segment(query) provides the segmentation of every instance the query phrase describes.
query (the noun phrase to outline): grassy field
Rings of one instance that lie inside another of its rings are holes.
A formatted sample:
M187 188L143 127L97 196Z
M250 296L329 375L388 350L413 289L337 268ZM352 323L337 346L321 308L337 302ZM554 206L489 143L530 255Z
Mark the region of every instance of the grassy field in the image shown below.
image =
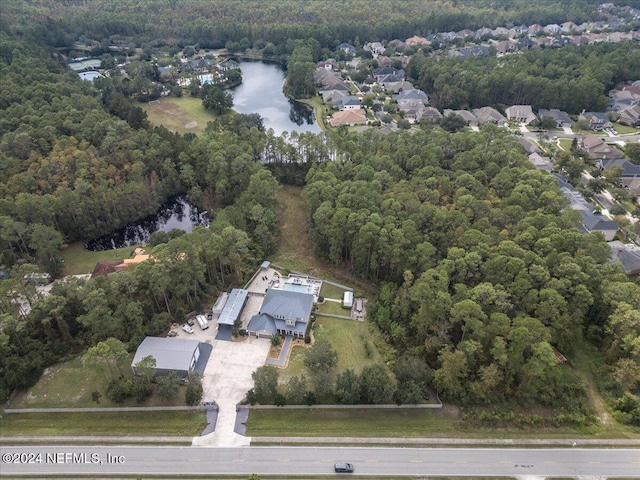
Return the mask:
M82 242L75 242L60 252L64 260L64 275L68 275L91 274L97 263L101 261L115 261L130 257L132 252L137 247L131 246L117 249L95 252L87 250Z
M272 257L272 263L288 269L308 273L319 278L328 279L344 285L353 286L356 290L355 296L359 296L359 292L374 293L378 287L374 284L360 279L341 268L317 258L314 254L314 245L307 232L308 212L306 205L301 197L301 187L285 186L278 192L279 210L279 220L281 232L279 248L277 253Z
M207 424L205 411L172 411L170 412L104 412L5 414L0 420L0 431L3 436L18 436L27 434L31 436L86 435L129 436L185 436L198 435L203 431Z
M254 436L366 437L402 438L407 437L502 438L590 438L597 434L599 438L605 438L597 427L588 429L568 428L531 429L517 428L486 429L469 427L458 415L457 408L446 408L440 409L318 409L311 408L296 410L251 410L247 423L247 435Z
M181 134L190 133L200 133L206 128L207 122L213 121L217 116L204 108L201 99L186 95L182 97L166 97L161 99L159 104L141 104L141 107L146 111L149 121L155 125L164 125L167 129Z
M302 103L309 105L313 107L315 111L316 120L318 124L323 131L327 130L331 127L325 123L326 116L330 113L326 105L322 102L322 98L318 96L315 96L309 99L299 100Z
M11 406L15 408L62 408L111 407L119 406L106 398L105 391L109 380L112 376L108 369L102 370L97 367L84 367L79 356L71 360L48 368L36 384L26 392L19 393L12 402ZM185 387L183 386L176 396L172 399L165 401L153 395L139 405L133 398L126 400L123 406L159 406L184 405ZM123 374L131 376L131 356L127 361L122 363L119 367ZM96 404L92 399L91 393L95 391L101 392L100 404Z

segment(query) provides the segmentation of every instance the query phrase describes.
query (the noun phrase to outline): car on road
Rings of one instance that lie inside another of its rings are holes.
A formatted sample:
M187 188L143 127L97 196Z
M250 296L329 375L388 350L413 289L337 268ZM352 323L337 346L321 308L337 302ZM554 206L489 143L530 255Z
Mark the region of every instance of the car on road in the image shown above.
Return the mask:
M183 324L181 329L190 334L193 334L194 332L193 328L189 325L187 324Z
M353 473L354 471L353 465L351 463L343 462L339 462L334 464L334 469L336 473Z

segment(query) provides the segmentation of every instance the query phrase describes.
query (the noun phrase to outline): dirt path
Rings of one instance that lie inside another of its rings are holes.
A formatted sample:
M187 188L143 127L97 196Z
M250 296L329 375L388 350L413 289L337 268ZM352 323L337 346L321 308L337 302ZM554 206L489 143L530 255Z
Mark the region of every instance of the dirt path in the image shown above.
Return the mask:
M314 244L307 231L308 212L305 202L301 196L302 188L284 185L278 196L279 204L279 222L281 230L280 248L272 261L284 267L310 274L317 277L330 279L353 286L370 293L375 291L377 286L373 283L362 281L349 272L337 266L319 259L314 255Z

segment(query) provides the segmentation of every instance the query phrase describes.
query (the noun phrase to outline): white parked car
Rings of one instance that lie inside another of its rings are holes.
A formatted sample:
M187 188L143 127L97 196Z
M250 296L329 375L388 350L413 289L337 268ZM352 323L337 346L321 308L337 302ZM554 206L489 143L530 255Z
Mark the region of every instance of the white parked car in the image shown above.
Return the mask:
M190 334L193 334L194 332L193 328L187 324L183 324L181 329Z

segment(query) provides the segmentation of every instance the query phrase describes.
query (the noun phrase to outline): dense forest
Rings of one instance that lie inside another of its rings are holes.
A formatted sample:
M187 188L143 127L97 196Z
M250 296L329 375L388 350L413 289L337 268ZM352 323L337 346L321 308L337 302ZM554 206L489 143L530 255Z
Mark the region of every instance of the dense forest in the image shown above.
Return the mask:
M412 389L410 370L426 372L444 400L468 405L537 404L567 409L570 422L589 422L585 385L572 369L558 362L558 352L569 356L586 344L595 345L603 355L602 389L622 421L640 425L640 287L609 262L610 251L600 235L584 235L574 229L578 218L567 210L554 178L531 167L516 140L505 131L487 125L478 133L447 133L438 127L384 136L373 132L353 134L341 128L329 135L276 137L254 116L229 114L210 124L203 134L182 136L150 125L144 112L131 101L140 98L158 72L139 61L140 79L112 78L89 84L67 69L61 53L77 42L97 41L130 47L182 46L223 47L231 42L251 46L271 45L289 57L289 75L305 77L324 50L344 41L362 42L465 28L599 18L592 0L557 2L442 0L406 2L348 0L344 2L292 1L84 1L16 1L3 5L0 36L0 263L12 276L0 283L0 399L35 382L44 368L113 336L133 349L145 335L164 333L170 323L223 289L240 284L257 263L275 251L278 241L277 202L278 180L307 184L303 193L311 212L310 227L319 256L381 285L378 298L370 303L369 317L385 338L382 352L400 384ZM507 59L435 60L417 56L407 70L441 108L524 102L572 111L602 105L602 92L618 81L639 76L640 55L624 46L600 46L532 53ZM62 266L59 252L66 242L90 239L157 210L161 203L175 194L186 194L190 201L210 211L212 226L157 243L151 252L156 261L143 263L134 270L88 281L55 282L50 296L40 299L23 277L41 269L59 275ZM346 400L355 375L344 371L336 382L336 395ZM293 80L292 96L312 95L315 87ZM14 302L19 296L32 305L28 316L18 316Z
M605 369L609 395L623 403L628 392L638 395L640 366L638 361L640 285L628 280L619 267L609 264L609 248L600 235L578 233L575 212L567 210L554 177L533 169L510 133L490 125L477 134L436 131L382 135L372 132L356 135L345 134L338 142L344 161L314 165L308 175L304 194L311 211L313 232L318 254L338 264L347 265L363 277L383 282L378 300L367 312L388 341L387 361L407 356L422 359L434 372L434 384L444 400L467 404L511 402L563 406L583 415L586 390L581 380L555 357L557 350L569 356L586 341L595 342L605 355L609 366ZM632 423L638 423L637 396L621 416L633 415Z
M340 1L286 0L275 2L252 0L210 0L202 3L185 0L162 0L151 2L131 0L105 1L93 0L17 0L3 6L5 22L24 25L24 35L47 41L48 45L59 47L69 46L79 39L94 39L108 44L110 39L128 38L135 43L178 45L198 44L205 48L222 48L229 42L254 46L269 42L278 47L284 47L289 40L314 38L323 47L334 47L343 41L365 42L383 39L407 38L411 35L521 24L574 22L579 23L600 18L595 7L602 2L598 0L570 0L562 2L517 0L501 1L477 0L425 0L413 2L403 2L384 0L352 0ZM638 3L633 0L617 4Z
M438 108L466 109L492 105L501 107L520 104L531 104L535 110L542 108L557 108L578 115L583 109L589 111L603 111L608 105L606 93L622 82L632 81L640 77L640 51L635 44L611 44L603 43L581 47L569 46L558 49L544 49L528 51L521 55L484 58L471 57L466 59L448 58L435 59L420 53L414 56L408 68L408 74L417 87L429 93L431 102Z

